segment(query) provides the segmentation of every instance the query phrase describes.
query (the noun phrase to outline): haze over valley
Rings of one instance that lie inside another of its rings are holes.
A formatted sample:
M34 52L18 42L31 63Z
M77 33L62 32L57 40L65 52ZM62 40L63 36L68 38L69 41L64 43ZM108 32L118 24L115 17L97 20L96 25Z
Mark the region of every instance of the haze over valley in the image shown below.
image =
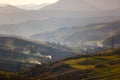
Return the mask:
M120 50L120 1L118 0L43 0L16 0L12 1L8 0L0 0L0 80L84 80L119 80L120 62L119 56Z
M0 33L13 35L17 35L25 37L29 37L29 36L43 32L49 32L60 28L78 26L84 26L90 24L101 23L110 22L119 21L120 17L119 19L120 8L117 0L113 1L114 0L110 0L109 3L105 3L104 5L97 5L98 4L102 4L103 1L101 1L97 0L96 2L85 0L86 1L81 0L71 1L64 0L60 0L60 1L37 10L24 10L19 8L15 6L9 5L3 6L5 7L0 7L0 27L1 29ZM117 6L109 7L112 5L116 5ZM94 9L97 7L101 9ZM93 5L91 4L97 4L95 5L91 6ZM26 30L27 28L27 32ZM104 9L103 7L104 6Z

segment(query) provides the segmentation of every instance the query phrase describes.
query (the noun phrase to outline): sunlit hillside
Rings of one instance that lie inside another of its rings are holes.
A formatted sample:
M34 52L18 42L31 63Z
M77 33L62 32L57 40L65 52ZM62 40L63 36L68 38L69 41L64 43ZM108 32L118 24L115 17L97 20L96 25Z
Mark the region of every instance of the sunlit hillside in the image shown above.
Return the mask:
M0 80L120 80L120 22L120 0L0 0Z
M38 65L34 67L27 70L23 71L20 73L14 73L4 72L0 72L0 76L1 80L27 80L25 79L30 80L118 80L120 79L119 74L120 76L120 49L116 49L114 50L109 50L99 53L93 55L89 55L77 56L73 57L63 60L57 62L49 63L51 64ZM25 74L24 75L24 76L21 75ZM49 67L50 66L52 67Z

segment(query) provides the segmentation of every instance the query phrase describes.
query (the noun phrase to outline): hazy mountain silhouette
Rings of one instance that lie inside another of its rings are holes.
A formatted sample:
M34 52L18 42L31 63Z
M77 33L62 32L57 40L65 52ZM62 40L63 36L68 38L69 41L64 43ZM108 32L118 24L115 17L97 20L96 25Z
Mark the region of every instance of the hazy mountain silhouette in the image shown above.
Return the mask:
M120 8L119 3L118 5L119 1L117 0L109 0L109 3L106 2L108 1L98 0L97 1L91 0L59 0L57 3L44 7L43 10L54 10L69 11L96 11L94 12L99 11L110 10L118 8ZM111 6L114 5L116 6Z
M38 33L39 34L42 30L42 32L54 30L61 27L61 28L64 27L81 26L89 24L100 23L107 22L116 21L120 20L119 16L120 12L118 7L117 9L117 6L111 9L110 8L106 8L106 10L101 9L99 4L99 6L95 5L98 4L99 0L94 6L93 3L94 3L93 0L91 1L92 3L90 4L90 1L86 0L61 0L53 4L52 4L48 6L41 8L43 9L37 10L23 10L18 8L14 6L9 5L1 8L2 14L1 12L0 15L0 27L1 33L6 33L7 31L7 34L14 34L19 35L21 34L22 36L32 35L36 33ZM112 1L114 0L110 0L110 3L108 3L109 5L112 4ZM114 4L118 5L117 4L117 3L113 3ZM3 14L3 12L4 12L6 13ZM20 30L15 30L18 29ZM102 2L101 0L100 2ZM93 8L94 7L96 8ZM10 10L7 10L8 9Z
M4 14L9 13L13 13L23 11L23 10L14 6L10 5L5 5L7 6L1 6L0 9L0 13L6 13Z
M40 34L33 35L34 40L35 38L38 39L45 41L57 41L63 43L70 44L77 46L77 45L80 46L79 42L80 43L82 41L102 41L107 39L111 35L120 33L120 22L119 21L115 22L105 23L91 24L90 26L90 24L86 26L76 26L69 28L62 28L57 30L53 32L51 32Z
M45 7L41 10L51 10L64 11L88 11L91 10L89 11L94 10L95 7L93 5L93 7L88 4L85 3L84 0L60 0L56 3Z

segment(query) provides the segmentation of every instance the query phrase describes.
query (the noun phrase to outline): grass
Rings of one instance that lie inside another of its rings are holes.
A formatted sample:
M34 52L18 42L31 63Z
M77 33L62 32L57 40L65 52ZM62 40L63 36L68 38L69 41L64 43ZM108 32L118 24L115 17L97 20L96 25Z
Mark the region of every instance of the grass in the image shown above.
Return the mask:
M119 59L116 55L113 55L109 56L95 56L91 57L83 58L72 60L64 61L64 63L69 65L74 68L82 70L94 68L95 65L99 63L104 63L114 60L118 60Z
M120 80L120 75L119 77L120 73L120 55L118 54L110 54L112 55L107 55L95 56L80 58L81 59L70 60L64 61L64 63L69 65L74 68L80 70L89 70L89 72L85 74L87 74L87 79L85 80L101 80L99 79L104 80ZM96 67L96 65L101 65L104 67L99 66L101 67Z
M103 54L102 52L100 55L94 55L85 57L70 59L68 59L60 61L59 62L52 65L51 66L63 68L65 66L61 66L62 63L63 65L63 63L71 67L69 68L71 69L66 68L68 69L65 68L65 71L53 73L52 74L50 70L50 74L49 72L48 76L42 77L39 77L39 76L32 79L33 80L38 80L36 79L41 80L68 80L69 77L69 80L79 80L80 78L84 80L120 80L120 75L119 77L120 73L120 50L116 51L118 50L114 51L110 50ZM8 75L12 75L15 73L11 73L7 72L9 73L0 72L2 74ZM58 78L62 78L63 79L58 79ZM25 80L30 80L28 79L24 79ZM22 79L20 79L20 80L24 80ZM44 76L44 72L43 75Z

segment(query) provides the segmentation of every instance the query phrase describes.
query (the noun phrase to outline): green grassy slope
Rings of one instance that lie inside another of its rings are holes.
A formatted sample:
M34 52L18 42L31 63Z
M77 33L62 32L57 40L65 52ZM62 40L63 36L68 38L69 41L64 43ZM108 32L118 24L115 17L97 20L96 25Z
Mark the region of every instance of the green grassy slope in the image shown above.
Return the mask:
M23 72L24 73L20 74L19 75L21 79L18 79L17 80L27 80L25 79L26 77L27 79L28 80L120 80L120 49L115 49L117 50L108 50L104 52L99 53L94 55L82 56L78 56L71 58L67 59L52 63L48 64L45 64L40 66L38 65L35 67ZM11 80L11 79L5 79L6 80ZM13 80L16 80L17 79L15 79L12 79ZM14 74L17 75L18 77L18 74ZM10 75L9 77L11 77ZM1 78L0 80L2 80Z
M119 74L120 76L120 52L119 54L120 50L119 49L117 50L112 50L114 51L110 50L105 52L99 55L97 55L86 57L81 58L73 60L68 60L63 62L66 64L67 64L76 69L83 70L89 70L89 72L85 74L87 75L85 80L91 80L95 79L96 80L101 80L99 79L104 80L114 80L114 79L118 80L120 79Z

